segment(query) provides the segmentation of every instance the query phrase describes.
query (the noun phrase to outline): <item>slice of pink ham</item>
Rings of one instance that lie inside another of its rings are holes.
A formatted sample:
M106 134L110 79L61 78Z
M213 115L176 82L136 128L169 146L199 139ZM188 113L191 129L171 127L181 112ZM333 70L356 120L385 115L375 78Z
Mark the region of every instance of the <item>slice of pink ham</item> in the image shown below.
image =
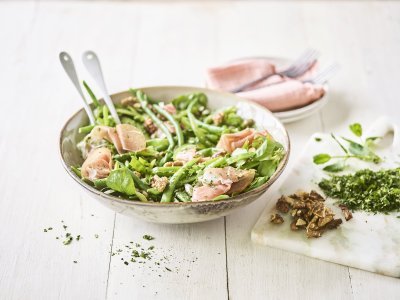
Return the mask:
M108 131L108 135L109 141L113 143L118 153L120 154L124 152L124 150L122 146L121 141L119 137L115 128L111 128L109 127Z
M193 189L192 201L195 202L212 200L216 197L226 193L230 188L229 184L225 185L220 185L212 186L206 185L195 187Z
M274 64L269 61L265 59L248 59L246 60L242 60L216 67L210 68L207 70L206 75L207 86L213 89L221 90L226 91L230 91L242 85L260 78L264 76L273 74L276 72Z
M246 189L250 184L253 180L255 175L255 170L241 170L235 169L231 167L227 167L223 168L212 168L206 169L199 181L204 185L200 186L194 187L193 192L192 201L204 201L211 200L218 196L225 194L239 193Z
M306 83L296 80L287 80L280 83L248 91L241 92L236 95L256 102L272 111L283 111L298 107L304 106L320 99L325 93L323 86Z
M246 141L252 142L255 136L256 130L251 128L247 128L239 132L230 134L224 134L221 136L219 141L216 147L225 151L229 153L232 153L236 148L240 148L244 145Z
M232 184L230 190L228 191L230 194L235 193L239 193L246 189L251 183L253 180L255 176L255 170L251 169L252 170L240 170L236 172L238 179L239 180L233 183Z
M196 149L193 147L189 147L191 148L188 148L178 152L175 157L176 162L177 161L180 161L187 162L191 160L195 157L196 153Z
M112 156L111 152L108 148L102 147L103 148L98 148L91 151L82 166L81 171L82 176L92 181L96 179L106 178L110 174L112 167Z
M233 183L239 181L236 171L237 170L232 167L227 167L223 168L209 168L205 169L204 173L201 177L200 180L203 184L208 185L217 185L221 184L225 185L227 184L231 185Z
M252 128L247 128L239 132L230 134L223 134L220 139L216 147L229 153L232 153L235 149L240 148L247 142L252 143L254 139L260 136L265 136L272 140L272 136L265 130L261 131L257 131Z
M163 109L169 113L173 115L174 114L176 114L176 109L174 105L170 103L168 104L163 106Z
M146 141L145 137L141 131L137 128L129 124L118 124L116 127L116 131L117 133L123 149L127 151L140 151L146 148Z

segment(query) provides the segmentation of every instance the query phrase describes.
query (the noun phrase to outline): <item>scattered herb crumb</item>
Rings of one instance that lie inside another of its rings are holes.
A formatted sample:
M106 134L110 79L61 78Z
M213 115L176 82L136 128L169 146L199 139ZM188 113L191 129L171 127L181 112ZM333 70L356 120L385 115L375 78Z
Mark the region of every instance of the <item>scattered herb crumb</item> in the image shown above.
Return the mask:
M100 237L98 236L100 235L96 234L94 235L96 239Z
M75 260L72 262L76 264L78 262Z
M64 245L68 245L72 242L73 238L70 234L67 233L66 238L63 242Z
M322 141L323 140L319 137L315 137L315 141L318 142Z
M124 261L125 266L126 265L129 265L129 262L128 261Z
M148 247L148 250L153 250L155 248L152 244L152 246Z
M48 232L48 230L46 229L44 229L44 232Z
M46 230L50 231L53 230L53 229L54 228L50 227Z
M167 267L164 268L168 271L171 272L173 271Z
M143 236L143 239L148 240L152 240L155 238L152 236L147 234Z
M64 225L63 226L64 230L66 230L68 226Z

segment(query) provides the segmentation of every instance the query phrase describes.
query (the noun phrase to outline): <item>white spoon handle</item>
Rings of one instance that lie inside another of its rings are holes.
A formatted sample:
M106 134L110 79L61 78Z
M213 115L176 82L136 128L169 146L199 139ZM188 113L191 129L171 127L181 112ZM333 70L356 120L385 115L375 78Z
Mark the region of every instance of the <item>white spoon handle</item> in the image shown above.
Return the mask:
M65 52L60 52L59 57L60 61L65 71L83 100L84 104L84 108L89 118L91 124L94 125L95 123L95 118L91 109L83 93L79 82L72 58L69 54Z
M121 123L112 101L107 91L100 63L98 58L96 54L92 51L87 51L83 54L82 59L84 64L90 74L96 82L102 93L106 104L112 116L117 124Z

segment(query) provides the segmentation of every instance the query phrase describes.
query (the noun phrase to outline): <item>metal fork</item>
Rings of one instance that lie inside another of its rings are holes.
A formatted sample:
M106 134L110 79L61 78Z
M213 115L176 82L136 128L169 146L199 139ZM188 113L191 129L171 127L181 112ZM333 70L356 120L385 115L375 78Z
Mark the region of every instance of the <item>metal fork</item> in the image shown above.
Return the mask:
M279 75L287 77L294 78L298 77L306 72L315 62L319 55L318 51L314 49L308 49L296 59L289 67L282 71L273 74L269 74L240 86L230 91L230 92L234 93L238 93L251 86L264 80L273 75Z
M326 83L329 78L330 78L340 69L340 65L337 63L332 63L317 73L311 78L309 79L303 80L304 83L309 82L309 83L318 84L320 85Z

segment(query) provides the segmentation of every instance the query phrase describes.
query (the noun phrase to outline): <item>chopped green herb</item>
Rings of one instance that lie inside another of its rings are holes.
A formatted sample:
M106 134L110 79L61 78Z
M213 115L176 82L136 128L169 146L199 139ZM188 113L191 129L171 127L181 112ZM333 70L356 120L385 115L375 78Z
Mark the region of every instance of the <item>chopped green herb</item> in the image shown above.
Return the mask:
M64 245L68 245L72 242L73 238L71 235L67 235L65 240L63 242Z
M68 226L64 225L63 226L64 230L66 230Z
M44 229L44 232L48 232L48 230L46 229Z
M125 266L126 265L129 265L129 262L128 261L124 261Z
M333 176L329 179L324 179L319 183L319 187L324 191L326 195L338 199L338 203L346 205L350 210L361 210L374 213L388 213L394 211L400 211L400 168L377 171L373 171L369 169L361 170L353 174L340 176Z
M76 264L78 262L75 260L72 262Z
M153 246L151 246L147 248L149 249L147 250L152 250L156 247Z
M315 137L315 141L318 142L322 141L323 140L319 137Z
M81 235L77 235L75 239L78 241L81 239Z
M143 239L148 240L153 240L154 238L155 237L146 234L146 235L143 236Z
M173 271L167 267L164 268L168 271L171 272Z
M53 229L54 228L50 227L47 229L48 231L53 230Z
M96 234L94 235L96 239L100 237L98 236L100 235Z

